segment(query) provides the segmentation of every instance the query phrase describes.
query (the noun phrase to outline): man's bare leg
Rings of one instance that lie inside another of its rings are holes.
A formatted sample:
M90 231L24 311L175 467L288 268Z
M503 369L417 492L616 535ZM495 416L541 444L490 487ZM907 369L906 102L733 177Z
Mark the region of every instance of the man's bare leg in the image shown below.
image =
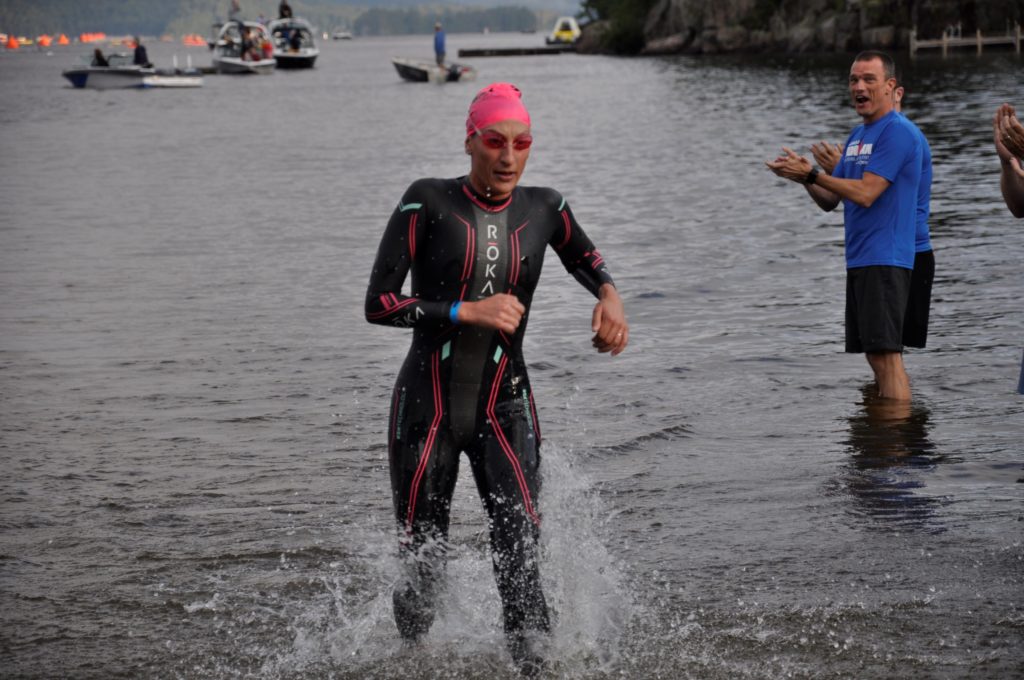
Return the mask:
M911 401L911 392L909 378L905 370L901 352L872 352L866 354L867 360L873 371L878 385L880 397L904 401Z

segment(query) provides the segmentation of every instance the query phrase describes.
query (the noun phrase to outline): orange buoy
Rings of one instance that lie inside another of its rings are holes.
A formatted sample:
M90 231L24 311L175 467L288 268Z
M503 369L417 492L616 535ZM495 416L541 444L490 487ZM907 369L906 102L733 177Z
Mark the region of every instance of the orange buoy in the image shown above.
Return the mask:
M51 46L52 42L52 38L48 35L44 35L37 37L37 43L42 47L47 47Z
M6 48L11 50L18 49L20 45L16 37L10 36L6 44Z
M59 37L58 40L58 44L61 45L66 45L70 44L70 41L66 35L62 33Z

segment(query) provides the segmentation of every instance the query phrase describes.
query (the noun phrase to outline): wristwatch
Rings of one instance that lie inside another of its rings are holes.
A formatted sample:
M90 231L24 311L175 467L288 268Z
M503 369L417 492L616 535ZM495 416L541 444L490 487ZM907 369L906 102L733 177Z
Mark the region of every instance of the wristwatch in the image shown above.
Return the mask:
M814 185L819 174L819 170L816 168L812 168L805 178L804 183L810 185Z

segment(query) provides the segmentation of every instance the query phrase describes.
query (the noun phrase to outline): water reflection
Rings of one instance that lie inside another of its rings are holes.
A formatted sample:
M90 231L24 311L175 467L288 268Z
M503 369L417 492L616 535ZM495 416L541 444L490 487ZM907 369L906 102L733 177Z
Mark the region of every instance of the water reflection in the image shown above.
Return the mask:
M943 460L929 437L930 411L923 405L878 398L873 384L863 387L862 409L849 418L849 439L845 442L851 449L851 458L841 480L854 502L853 512L878 521L880 525L895 529L915 528L933 532L945 530L936 520L935 511L944 500L924 492L927 473Z

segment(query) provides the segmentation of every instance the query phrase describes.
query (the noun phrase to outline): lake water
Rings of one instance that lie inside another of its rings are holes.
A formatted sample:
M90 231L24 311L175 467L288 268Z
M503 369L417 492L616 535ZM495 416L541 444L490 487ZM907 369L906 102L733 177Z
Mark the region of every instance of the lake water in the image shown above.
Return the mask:
M1024 678L1024 397L1015 394L1024 340L1022 281L1023 226L1002 204L989 121L1003 100L1024 106L1024 69L1013 54L927 56L908 66L906 112L929 136L935 160L932 229L937 265L929 347L905 356L916 397L909 411L886 409L864 398L870 372L863 357L841 351L844 289L841 214L818 211L801 188L776 178L763 167L782 147L842 140L856 121L844 88L849 56L626 59L571 55L475 59L477 83L405 84L390 65L391 56L431 57L430 36L327 42L315 70L258 77L208 76L199 90L103 91L72 90L60 75L85 49L0 53L0 462L0 608L0 664L7 678L515 678L502 635L483 513L466 465L456 491L446 605L422 647L403 648L391 617L391 590L398 575L385 442L390 389L409 340L407 333L365 323L362 299L379 237L398 198L414 178L465 174L462 138L468 101L482 84L507 79L520 85L534 121L535 145L523 183L560 189L608 261L627 303L632 345L617 359L595 354L589 346L590 297L551 258L535 300L525 349L544 430L543 579L556 616L547 678ZM541 44L542 35L451 35L448 49ZM208 50L153 43L153 61L209 64Z

